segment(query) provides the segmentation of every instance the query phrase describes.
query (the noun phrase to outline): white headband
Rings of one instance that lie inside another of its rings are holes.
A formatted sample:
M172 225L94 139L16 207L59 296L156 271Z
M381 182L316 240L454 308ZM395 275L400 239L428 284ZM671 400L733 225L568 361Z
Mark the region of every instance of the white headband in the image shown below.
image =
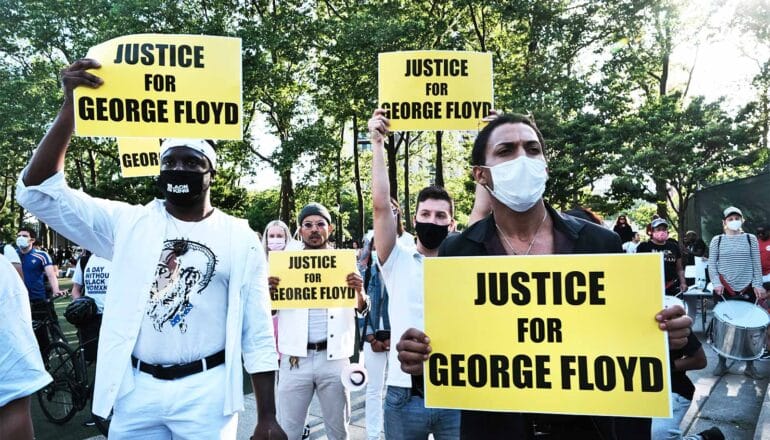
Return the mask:
M197 151L205 156L210 161L212 169L216 170L217 165L216 154L211 144L204 140L200 139L166 139L162 144L160 150L160 157L163 157L169 149L179 147L186 147Z

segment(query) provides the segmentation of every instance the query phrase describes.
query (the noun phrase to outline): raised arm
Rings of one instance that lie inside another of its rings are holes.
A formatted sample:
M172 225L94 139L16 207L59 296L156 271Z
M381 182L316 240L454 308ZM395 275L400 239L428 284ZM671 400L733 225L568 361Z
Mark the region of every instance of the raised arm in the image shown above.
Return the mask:
M61 78L64 95L64 101L58 115L53 124L39 144L22 179L25 185L30 186L38 185L64 168L64 158L74 127L74 104L73 89L81 85L94 88L98 87L102 84L102 80L96 76L87 72L87 69L99 68L100 64L96 61L91 59L81 59L61 71Z
M389 130L389 122L385 110L376 109L368 123L372 146L373 155L372 174L372 193L374 217L374 236L375 246L380 263L386 262L396 243L397 233L396 218L393 214L390 199L390 188L385 160L384 143Z

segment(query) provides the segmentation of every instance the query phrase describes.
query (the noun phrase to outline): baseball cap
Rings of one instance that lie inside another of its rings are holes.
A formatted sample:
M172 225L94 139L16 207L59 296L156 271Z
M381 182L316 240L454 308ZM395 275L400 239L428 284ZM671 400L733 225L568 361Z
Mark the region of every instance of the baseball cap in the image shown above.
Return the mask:
M656 218L658 219L654 219L651 223L651 226L653 229L658 227L659 226L664 225L668 227L669 225L666 219L660 218Z
M723 218L727 218L729 215L733 214L737 214L742 217L743 217L742 211L736 207L732 206L727 208L723 211Z
M298 217L298 223L302 223L305 218L312 215L317 215L322 217L329 223L331 223L331 217L329 212L326 207L318 203L313 202L308 204L302 208Z

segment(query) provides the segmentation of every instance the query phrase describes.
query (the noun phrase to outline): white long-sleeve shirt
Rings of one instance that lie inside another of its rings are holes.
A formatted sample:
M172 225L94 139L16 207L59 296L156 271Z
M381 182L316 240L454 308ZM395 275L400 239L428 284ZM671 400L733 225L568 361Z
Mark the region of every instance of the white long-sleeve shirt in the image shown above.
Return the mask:
M117 399L133 390L134 382L130 357L137 339L162 249L166 216L163 201L155 200L144 207L96 198L69 188L61 171L39 185L27 187L20 178L17 184L17 197L20 204L65 237L112 261L113 269L106 297L98 353L93 413L106 418ZM226 374L224 415L243 410L243 393L241 357L246 371L250 374L278 369L270 312L265 254L254 233L245 221L229 217L231 230L229 247L233 263L229 275L225 354Z

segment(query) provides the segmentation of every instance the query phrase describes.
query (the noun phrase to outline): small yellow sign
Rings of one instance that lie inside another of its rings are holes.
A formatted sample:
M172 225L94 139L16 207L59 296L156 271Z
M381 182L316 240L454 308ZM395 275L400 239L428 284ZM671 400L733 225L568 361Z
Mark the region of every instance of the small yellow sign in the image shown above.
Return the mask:
M670 417L670 376L666 333L659 330L654 315L663 308L663 264L661 254L615 255L563 255L539 256L428 258L425 262L425 332L431 339L432 352L425 366L426 407L537 413L662 417Z
M118 148L122 177L133 177L154 176L159 175L160 169L160 144L159 139L147 138L118 138Z
M349 273L357 272L355 250L303 250L301 251L275 251L269 253L269 268L270 276L280 277L280 284L276 291L271 293L272 309L356 307L357 303L356 292L347 286L347 277Z
M379 106L388 111L391 130L478 130L484 117L488 116L493 105L493 79L492 54L487 52L451 51L406 51L400 52L380 53L378 66Z
M100 88L77 87L74 92L75 103L76 131L78 136L173 138L242 139L241 58L241 39L216 36L188 35L139 34L120 37L92 47L87 56L100 62L101 68L91 71L105 81Z

